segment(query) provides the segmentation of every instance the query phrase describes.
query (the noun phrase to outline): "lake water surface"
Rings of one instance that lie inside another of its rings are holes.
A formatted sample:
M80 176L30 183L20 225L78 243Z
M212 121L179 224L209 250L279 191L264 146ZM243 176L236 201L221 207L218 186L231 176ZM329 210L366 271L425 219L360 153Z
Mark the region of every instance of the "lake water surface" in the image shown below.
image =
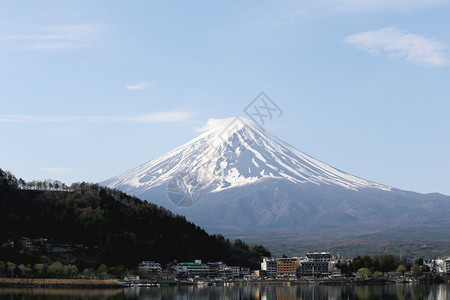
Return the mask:
M408 284L394 284L392 285L358 286L333 286L313 285L291 286L233 286L229 287L217 286L168 286L145 288L105 289L72 289L14 288L0 288L0 300L7 299L132 299L230 299L348 299L362 299L366 300L379 299L397 299L401 300L416 299L439 300L450 299L450 284L430 285Z

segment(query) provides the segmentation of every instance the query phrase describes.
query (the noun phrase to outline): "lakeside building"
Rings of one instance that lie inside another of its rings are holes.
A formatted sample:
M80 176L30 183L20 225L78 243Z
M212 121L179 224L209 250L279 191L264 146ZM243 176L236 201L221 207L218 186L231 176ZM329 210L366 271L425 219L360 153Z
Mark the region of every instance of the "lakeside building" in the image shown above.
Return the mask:
M443 270L445 274L450 275L450 257L448 257L443 260Z
M244 276L250 274L250 268L248 268L237 266L229 266L222 262L212 262L204 263L200 260L195 260L195 262L187 262L177 263L171 266L170 269L174 275L178 277L205 278L235 278Z
M140 276L138 275L128 275L124 277L124 281L131 282L139 282L140 280Z
M161 273L162 271L162 269L161 264L153 261L143 261L138 265L138 269L141 271L152 272L157 273Z
M311 252L306 254L306 259L300 262L297 275L300 276L329 276L332 268L331 260L331 256L329 252Z
M309 261L318 262L331 262L331 254L328 252L308 252L306 255L306 259Z
M232 273L232 277L236 278L239 277L240 277L241 271L241 267L237 266L232 266L228 267L230 268Z
M251 274L251 272L250 267L241 267L240 270L240 277L247 276Z
M276 277L281 279L284 278L296 278L297 276L297 271L299 264L299 259L296 257L293 257L289 258L280 258L276 261L277 265L277 275Z
M218 261L220 262L209 262L206 264L210 267L210 272L209 276L211 277L224 278L228 278L233 277L233 269L225 264L225 263Z
M277 275L277 260L274 258L270 258L264 257L262 262L261 263L261 270L265 275L266 277L275 278Z
M210 276L211 272L210 270L210 266L206 264L202 264L201 260L195 260L195 262L185 262L179 263L171 267L173 274L177 276L198 277L206 278L206 277Z

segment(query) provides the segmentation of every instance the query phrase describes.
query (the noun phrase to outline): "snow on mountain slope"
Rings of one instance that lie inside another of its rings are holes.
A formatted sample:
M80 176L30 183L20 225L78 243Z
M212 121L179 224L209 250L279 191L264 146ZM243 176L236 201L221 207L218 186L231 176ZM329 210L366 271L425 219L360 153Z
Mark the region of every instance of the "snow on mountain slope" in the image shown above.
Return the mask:
M266 132L249 120L238 118L228 119L189 142L160 157L101 183L110 187L120 189L130 194L139 195L153 188L168 184L175 176L186 176L187 188L200 187L203 191L216 192L256 182L265 178L283 179L290 182L302 184L307 183L332 185L355 191L362 188L390 191L390 187L365 180L338 170L300 151Z

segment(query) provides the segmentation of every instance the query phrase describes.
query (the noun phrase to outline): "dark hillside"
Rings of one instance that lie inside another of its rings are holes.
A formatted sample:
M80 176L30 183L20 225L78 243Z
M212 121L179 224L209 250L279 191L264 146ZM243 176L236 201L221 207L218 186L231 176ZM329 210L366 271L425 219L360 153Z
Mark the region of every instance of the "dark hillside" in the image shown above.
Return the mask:
M96 184L78 183L73 185L66 191L56 190L48 191L19 188L20 182L10 173L0 170L0 234L1 256L4 261L8 256L17 261L18 257L29 262L36 262L44 257L57 260L63 257L66 261L84 266L95 265L102 263L110 265L125 265L134 266L142 260L155 260L163 263L175 259L179 261L191 261L195 259L201 259L205 261L224 261L229 264L248 266L262 255L269 254L262 246L249 247L241 241L231 243L220 235L210 235L202 229L179 215L174 214L166 209L127 195L119 191L102 187ZM35 245L31 251L21 248L20 242L24 237L34 240L45 237L47 246ZM47 245L69 245L70 251L64 252L63 256Z

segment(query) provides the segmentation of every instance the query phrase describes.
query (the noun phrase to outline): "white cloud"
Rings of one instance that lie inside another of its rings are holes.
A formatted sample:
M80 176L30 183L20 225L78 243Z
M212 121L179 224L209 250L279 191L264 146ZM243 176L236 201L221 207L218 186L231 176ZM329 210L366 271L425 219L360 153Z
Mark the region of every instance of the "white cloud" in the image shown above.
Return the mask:
M402 11L420 8L426 6L430 6L446 2L449 0L320 0L314 3L316 5L328 8L335 12L346 13L360 12L379 11L387 10L396 11Z
M148 87L153 88L156 86L154 83L144 82L134 84L125 86L126 89L135 90L142 90Z
M74 25L59 25L47 26L42 29L43 34L41 34L38 38L42 40L66 40L79 41L96 39L102 30L99 25L91 24L78 24Z
M157 112L151 113L128 119L129 121L138 122L162 123L187 121L194 115L190 112L182 111L169 111L167 112Z
M52 173L59 174L66 174L71 173L76 170L74 168L60 167L43 167L45 168L41 168L41 170Z
M80 45L76 43L66 42L50 42L48 43L38 43L32 44L28 46L24 47L24 49L56 49L54 50L61 49L67 49L74 48L79 46Z
M195 131L200 132L205 132L218 127L226 126L232 122L234 118L228 118L218 119L210 118L206 123L204 126L195 128Z
M375 56L384 53L393 58L402 58L406 60L420 65L431 66L441 66L448 65L449 61L445 57L444 50L445 46L440 42L415 34L408 33L392 28L385 28L377 30L365 32L348 36L344 40L344 42L355 46L360 49L364 50Z
M83 135L79 128L73 127L61 127L59 128L53 128L47 131L47 134L51 136L64 137L68 137L73 138L78 137L82 137Z
M221 41L225 41L230 44L236 43L236 39L240 44L243 40L249 43L271 42L276 43L274 39L287 36L295 36L305 28L312 21L317 17L321 18L331 16L361 15L368 14L389 12L399 14L411 12L416 10L442 6L450 1L450 0L304 0L302 1L263 1L255 2L254 9L242 12L241 22L235 22L215 29L213 33L215 38Z
M101 26L94 24L76 24L72 25L56 25L41 27L34 30L34 32L4 36L0 37L3 40L7 40L15 42L17 47L24 49L65 49L81 47L90 45L101 37L101 34L103 30Z
M127 117L121 116L116 117L106 116L92 116L88 117L84 116L36 116L14 115L0 115L0 122L19 123L118 123L122 122L153 123L165 123L189 121L193 116L192 112L175 110L173 111L154 112L143 115Z
M253 126L258 126L252 120L242 117L232 117L230 118L224 118L220 119L210 118L206 123L204 126L195 128L195 131L200 132L204 132L208 131L212 129L215 129L219 127L226 127L232 124L236 119L240 123L247 124Z

